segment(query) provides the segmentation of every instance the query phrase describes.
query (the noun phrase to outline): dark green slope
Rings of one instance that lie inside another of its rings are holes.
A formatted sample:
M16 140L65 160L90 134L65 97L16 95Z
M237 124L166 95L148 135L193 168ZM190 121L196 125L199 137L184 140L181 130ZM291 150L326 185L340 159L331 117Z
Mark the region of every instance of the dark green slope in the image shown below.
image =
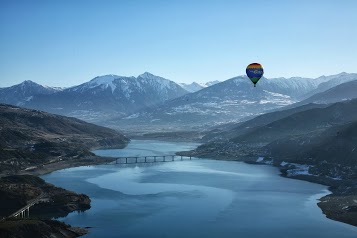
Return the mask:
M347 101L333 104L325 108L315 108L295 113L284 118L274 121L263 126L258 126L230 140L236 143L253 143L257 142L262 143L269 143L288 136L301 135L305 135L307 136L311 133L319 133L330 128L352 122L357 120L357 100Z
M296 113L316 108L322 108L327 107L327 105L315 104L308 104L299 107L278 111L267 113L256 117L247 121L239 123L233 124L228 124L220 126L206 133L207 134L203 137L203 141L207 141L212 140L216 138L220 138L231 139L247 133L252 132L258 128L266 125L273 122L284 118Z
M21 108L4 104L0 104L0 172L6 171L14 171L49 162L57 159L66 160L91 155L90 149L97 147L111 147L120 148L125 147L129 140L117 131L88 123L77 119L47 113L40 111Z
M265 147L271 154L274 157L287 160L303 161L307 163L313 162L314 163L319 161L346 165L357 165L357 119L356 121L340 126L335 126L321 133L313 133L297 136L290 136L283 139L277 140L269 144Z

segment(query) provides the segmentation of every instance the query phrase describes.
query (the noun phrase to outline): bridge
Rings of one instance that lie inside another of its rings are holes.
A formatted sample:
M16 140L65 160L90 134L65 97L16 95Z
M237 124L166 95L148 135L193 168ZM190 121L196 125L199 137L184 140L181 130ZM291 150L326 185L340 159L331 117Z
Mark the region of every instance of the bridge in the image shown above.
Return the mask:
M171 155L158 155L156 156L134 156L116 157L115 165L116 164L132 164L147 163L166 162L181 161L186 160L199 159L194 157L189 156Z
M41 195L36 198L29 201L26 206L23 207L15 212L9 216L7 217L12 218L22 218L29 217L30 215L30 208L36 204L40 203L41 202L45 202L46 200L47 194L43 193Z

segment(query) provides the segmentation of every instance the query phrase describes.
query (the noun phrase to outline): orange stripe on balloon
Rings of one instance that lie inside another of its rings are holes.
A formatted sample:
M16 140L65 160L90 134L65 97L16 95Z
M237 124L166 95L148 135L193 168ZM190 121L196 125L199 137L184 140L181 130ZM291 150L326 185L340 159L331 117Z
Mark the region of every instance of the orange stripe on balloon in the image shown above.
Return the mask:
M253 63L249 65L246 67L249 69L260 69L263 67L259 64L257 63Z

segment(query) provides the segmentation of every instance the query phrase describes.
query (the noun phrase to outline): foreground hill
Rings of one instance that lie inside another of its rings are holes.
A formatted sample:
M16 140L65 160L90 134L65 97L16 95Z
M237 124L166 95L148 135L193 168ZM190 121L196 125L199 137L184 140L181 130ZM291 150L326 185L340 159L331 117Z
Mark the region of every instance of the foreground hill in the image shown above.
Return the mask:
M315 104L307 104L299 107L295 107L291 109L280 110L268 113L263 114L246 121L238 123L233 123L220 125L211 129L211 130L205 132L202 141L207 142L214 140L222 140L232 139L253 131L260 127L266 126L270 123L274 122L289 116L293 114L311 109L318 108L322 108L327 107L327 105Z
M309 109L289 115L283 118L275 120L271 123L253 128L250 131L232 139L232 141L239 143L253 143L258 141L261 143L268 143L278 139L282 139L288 136L299 135L306 135L310 133L320 133L329 128L346 124L352 122L357 121L357 100L352 100L350 101L342 102L333 104L324 108L315 108Z
M221 131L217 133L212 132L205 137L211 141L199 147L196 152L205 153L205 150L212 151L215 147L217 155L237 156L257 156L278 157L285 160L290 158L296 161L304 159L298 153L311 148L317 149L317 146L330 140L338 135L339 140L353 141L354 125L357 121L357 99L336 103L317 108L315 104L311 104L297 108L265 114L235 126L230 125L229 130ZM354 148L347 147L351 143L342 143L341 146L345 146L346 151L350 151ZM323 156L316 154L316 158L322 158ZM313 158L307 155L304 157Z
M319 171L320 175L324 175L336 178L353 179L357 179L357 119L352 122L338 126L334 126L320 133L316 133L316 131L302 135L292 135L276 140L264 147L268 151L270 156L280 160L316 165L319 167L324 167L325 169L329 167L330 171L322 170Z
M98 158L89 151L94 147L111 147L120 148L125 147L129 140L117 131L95 125L76 119L47 113L35 110L21 108L0 103L0 219L0 237L61 237L65 238L82 236L87 233L86 229L71 227L61 222L47 219L54 217L62 217L73 211L83 211L90 208L90 198L83 194L79 194L45 183L42 179L29 175L11 175L15 174L36 174L48 172L57 169L74 166L106 162L106 158ZM42 202L31 208L31 219L15 219L8 216L24 206L30 201L41 196Z
M76 119L47 113L35 110L21 108L4 104L0 104L0 171L3 172L13 173L17 171L47 163L60 160L72 160L91 155L90 149L96 147L111 147L122 148L128 143L128 139L117 131L95 125Z

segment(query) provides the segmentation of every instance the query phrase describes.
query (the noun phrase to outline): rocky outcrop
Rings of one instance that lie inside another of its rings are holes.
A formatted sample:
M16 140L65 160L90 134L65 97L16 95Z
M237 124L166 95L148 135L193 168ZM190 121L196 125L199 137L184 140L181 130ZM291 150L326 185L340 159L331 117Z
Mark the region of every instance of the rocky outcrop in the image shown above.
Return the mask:
M24 220L9 220L0 222L0 237L5 238L18 238L25 237L48 238L48 237L55 238L72 238L81 236L88 233L88 231L84 229L80 228L75 228L61 222L52 220L39 220L28 219Z

